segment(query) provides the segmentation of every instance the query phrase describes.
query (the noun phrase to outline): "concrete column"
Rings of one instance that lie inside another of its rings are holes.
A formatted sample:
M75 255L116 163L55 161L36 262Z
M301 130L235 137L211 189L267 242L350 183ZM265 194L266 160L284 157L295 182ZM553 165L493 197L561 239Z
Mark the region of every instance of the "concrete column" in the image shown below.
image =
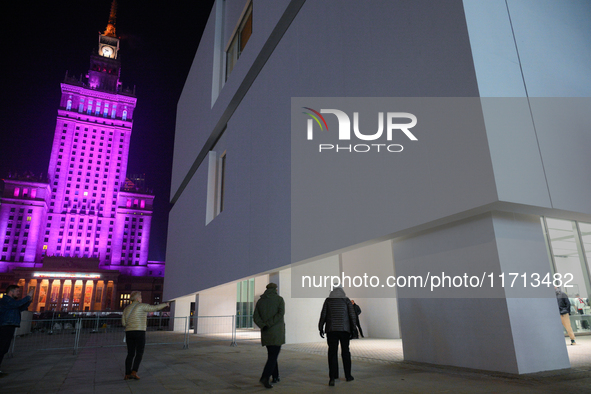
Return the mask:
M266 286L269 282L269 276L270 275L266 274L264 275L258 276L254 278L255 287L254 290L254 300L256 306L256 303L259 299L262 294L266 291Z
M75 280L71 280L70 292L69 301L67 308L67 311L72 311L73 307L73 300L75 288L75 284L76 282Z
M505 288L501 288L499 273L525 273L529 279L534 272L543 275L551 270L539 217L498 212L492 212L436 228L394 241L393 252L397 276L428 275L472 275L480 277L493 273L496 282L490 292L490 279L486 278L487 291L462 286L442 292L437 289L410 287L398 287L400 319L405 360L519 374L562 369L570 367L553 287L516 286L510 289L506 279Z
M108 286L108 282L107 280L103 280L103 287L101 301L101 309L102 311L106 310L106 304L105 306Z
M176 300L172 302L171 301L170 308L171 318L169 322L168 330L173 331L175 330L180 331L179 326L178 324L175 324L177 319L176 318ZM197 330L195 330L195 333L197 333Z
M39 301L40 289L42 280L41 279L37 279L36 282L36 286L34 295L33 300L33 306L32 311L37 311L39 310L39 306L38 305Z
M362 312L359 318L365 337L387 339L400 338L397 301L395 288L383 287L379 285L375 287L363 285L359 287L351 286L346 281L345 285L347 296L358 304ZM392 254L392 241L388 240L342 253L341 258L342 275L353 278L372 277L380 278L383 285L389 276L395 275L394 268L394 262Z
M25 279L25 283L23 293L22 291L22 295L23 297L27 296L31 279L29 278L30 279ZM28 308L32 310L31 306Z
M195 297L192 295L176 299L171 308L171 313L174 313L174 326L173 330L179 332L184 332L185 326L190 324L186 320L190 314L190 306L191 302L195 301ZM205 324L209 324L211 322L220 323L219 319L214 318L212 319L208 319ZM234 312L236 307L236 303L235 299L236 295L234 290ZM213 313L208 316L215 316Z
M90 311L94 311L95 309L95 301L97 285L98 280L94 280L92 281L93 285L93 289L91 295Z
M119 309L119 305L117 295L117 284L114 280L113 282L113 288L111 302L111 310L117 310Z
M274 283L278 285L279 286L281 285L280 280L281 279L280 276L279 272L274 272L269 274L269 282L267 283Z
M81 295L80 302L80 311L83 312L84 312L84 306L85 300L86 288L88 281L89 280L84 280L83 282Z
M292 267L279 271L279 293L284 299L285 305L286 343L327 342L323 339L319 336L318 323L325 298L292 298ZM316 261L308 264L309 270L304 268L304 272L314 275L316 271L313 270L314 265L327 265L332 267L338 275L338 256L334 256L326 258L321 262ZM324 296L328 296L328 290L324 291Z
M65 279L61 279L63 280L60 280L60 287L57 300L57 307L56 305L57 311L61 311L63 294L63 290L65 281Z
M198 320L199 312L199 301L200 297L199 293L195 295L195 307L193 319L193 324L194 334L198 334L198 330L199 318ZM176 318L176 315L172 315L175 316Z
M49 282L46 300L45 309L50 311L51 303L52 305L51 298L53 290L53 285L56 279L50 279ZM57 305L56 308L57 310Z

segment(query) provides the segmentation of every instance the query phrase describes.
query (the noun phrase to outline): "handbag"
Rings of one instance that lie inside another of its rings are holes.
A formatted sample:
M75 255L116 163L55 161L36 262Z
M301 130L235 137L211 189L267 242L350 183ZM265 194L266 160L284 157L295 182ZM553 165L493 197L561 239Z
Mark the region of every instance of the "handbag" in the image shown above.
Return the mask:
M132 316L133 312L137 306L137 305L141 304L139 302L138 303L134 305L129 314L127 318L128 319ZM126 341L126 333L124 330L124 335L123 340L124 344Z

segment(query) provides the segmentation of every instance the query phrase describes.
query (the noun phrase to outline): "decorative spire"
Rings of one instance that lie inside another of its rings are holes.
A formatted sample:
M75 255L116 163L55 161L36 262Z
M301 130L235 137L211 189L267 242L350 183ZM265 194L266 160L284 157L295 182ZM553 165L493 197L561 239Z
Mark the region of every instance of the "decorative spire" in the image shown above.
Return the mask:
M118 1L114 0L112 2L110 14L108 24L104 33L105 36L114 37L116 37L115 31L116 17L117 6L117 2Z

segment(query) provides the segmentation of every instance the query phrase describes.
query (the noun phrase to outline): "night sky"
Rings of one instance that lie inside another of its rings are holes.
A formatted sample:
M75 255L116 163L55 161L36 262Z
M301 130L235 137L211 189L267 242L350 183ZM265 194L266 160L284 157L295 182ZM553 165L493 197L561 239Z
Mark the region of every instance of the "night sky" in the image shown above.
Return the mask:
M47 173L60 97L60 85L67 70L70 76L86 75L89 68L90 55L98 46L98 34L104 32L109 18L111 0L75 1L24 1L19 0L3 6L3 64L0 146L0 178L5 178L9 172L31 171L37 175ZM146 185L156 195L150 243L149 260L165 260L165 256L174 134L177 102L200 40L202 32L212 7L213 0L178 1L169 2L146 0L118 0L116 34L121 39L119 57L122 63L121 78L123 88L136 86L137 106L135 111L127 174L145 173Z

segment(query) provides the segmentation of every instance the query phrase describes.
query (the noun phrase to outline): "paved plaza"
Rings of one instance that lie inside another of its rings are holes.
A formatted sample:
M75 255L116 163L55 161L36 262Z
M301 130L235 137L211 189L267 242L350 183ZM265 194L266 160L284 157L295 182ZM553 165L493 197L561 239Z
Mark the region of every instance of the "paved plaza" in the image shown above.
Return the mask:
M227 341L192 341L189 350L177 345L148 345L139 373L140 381L123 381L123 365L126 352L124 347L83 348L76 356L70 351L26 351L4 360L0 377L0 392L37 393L181 393L234 393L239 392L328 393L332 392L347 393L538 393L591 393L591 336L577 338L577 346L567 346L572 367L565 371L518 376L415 364L403 362L401 340L363 339L352 341L353 369L354 382L346 382L341 378L334 387L328 387L327 347L324 342L283 346L279 359L281 381L271 390L263 388L258 382L266 357L266 350L255 340L242 341L234 348Z

